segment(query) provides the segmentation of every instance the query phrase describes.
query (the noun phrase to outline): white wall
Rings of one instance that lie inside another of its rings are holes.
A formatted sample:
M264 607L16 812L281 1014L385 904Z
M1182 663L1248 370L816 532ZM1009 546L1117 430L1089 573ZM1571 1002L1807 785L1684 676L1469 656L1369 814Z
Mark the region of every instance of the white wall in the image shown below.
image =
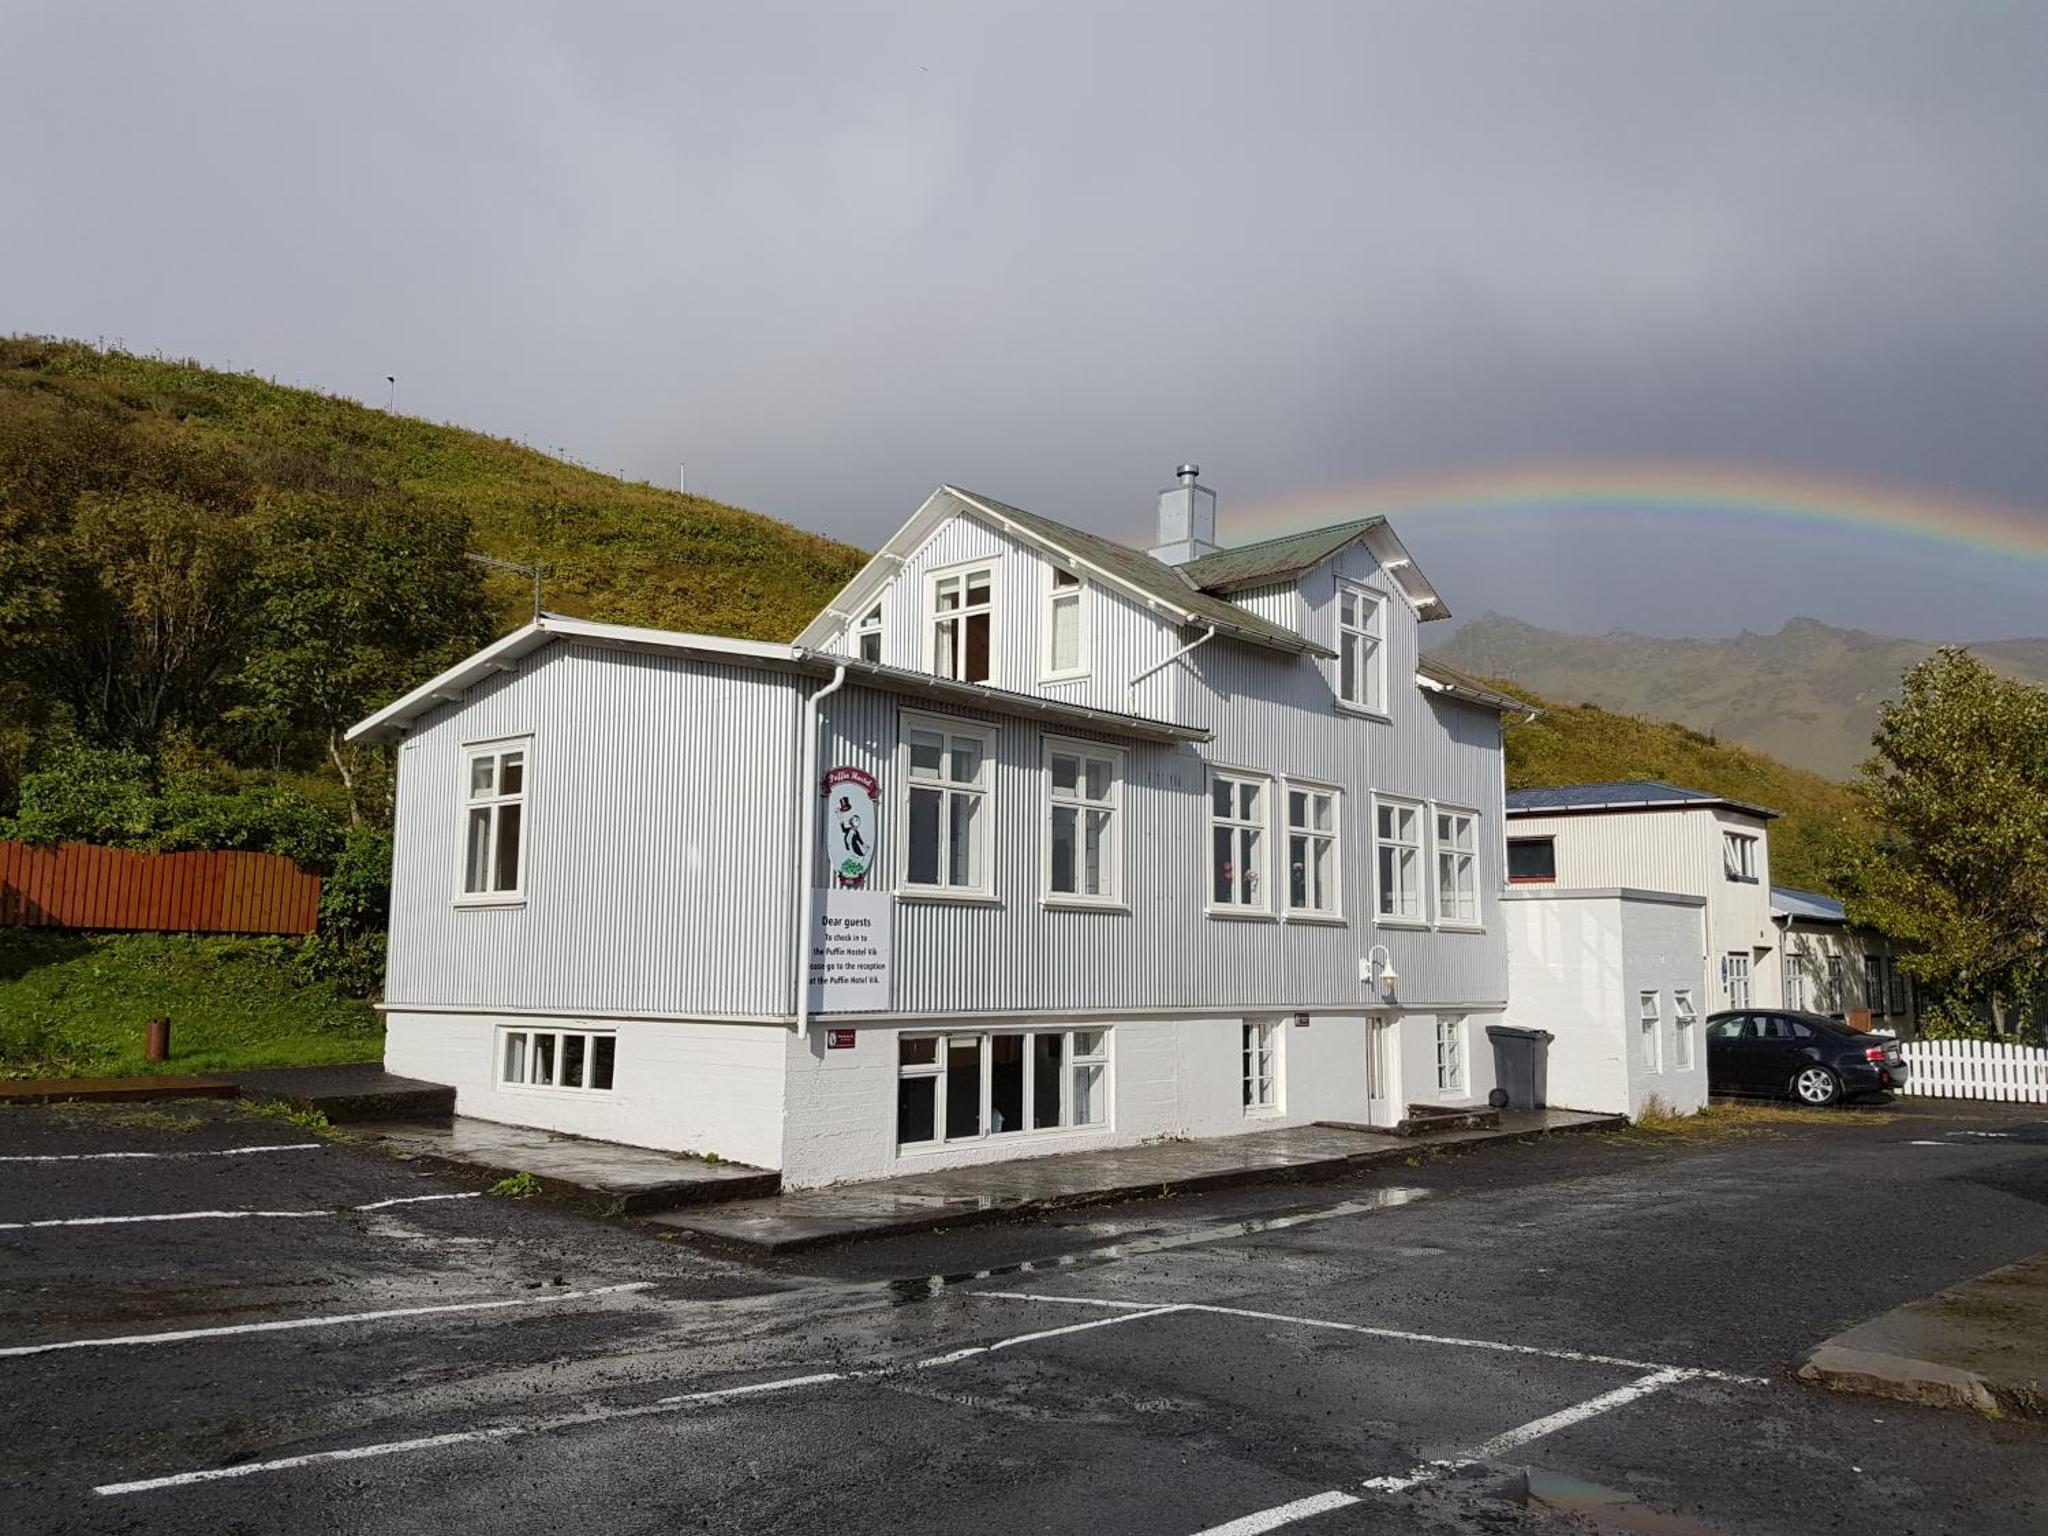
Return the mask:
M583 1021L570 1016L539 1017L394 1011L386 1014L385 1066L390 1072L456 1087L458 1114L508 1124L532 1126L603 1140L720 1157L758 1167L777 1168L781 1161L784 1054L789 1031L782 1026L657 1020ZM503 1087L496 1082L499 1028L570 1028L580 1025L616 1029L615 1087L611 1092Z
M1366 1120L1366 1015L1313 1013L1305 1028L1282 1016L1282 1101L1278 1113L1247 1113L1241 1100L1241 1016L1104 1021L1112 1031L1111 1118L1105 1126L987 1138L898 1155L895 1143L899 1033L930 1033L935 1026L903 1030L889 1024L857 1027L852 1048L828 1049L826 1025L812 1029L807 1038L788 1037L788 1099L781 1164L786 1187L796 1188L1165 1139L1227 1136L1329 1120L1362 1123ZM1447 1102L1435 1089L1433 1015L1405 1017L1396 1055L1410 1102ZM1491 1058L1483 1030L1488 1014L1467 1019L1468 1091L1448 1102L1483 1104L1492 1086ZM1029 1021L977 1020L947 1026L958 1032L1049 1024L1042 1016ZM1070 1027L1099 1027L1092 1019Z
M1704 1020L1709 1010L1702 934L1703 898L1613 889L1520 888L1503 900L1510 974L1510 1024L1550 1030L1547 1099L1553 1107L1638 1115L1653 1094L1681 1113L1690 1113L1706 1103ZM1683 1071L1676 1065L1674 989L1692 988L1701 1022L1694 1026L1693 1067ZM1640 1043L1639 993L1658 991L1662 1016L1657 1065L1646 1067Z

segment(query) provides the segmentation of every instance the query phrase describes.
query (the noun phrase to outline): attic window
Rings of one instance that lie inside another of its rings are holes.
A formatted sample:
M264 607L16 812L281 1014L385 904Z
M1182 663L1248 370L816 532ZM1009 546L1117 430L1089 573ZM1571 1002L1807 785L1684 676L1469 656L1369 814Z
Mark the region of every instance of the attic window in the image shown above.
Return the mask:
M992 567L933 574L929 584L931 621L930 670L938 676L969 682L988 682L991 674Z
M1383 599L1366 588L1347 583L1338 584L1338 698L1348 707L1381 714L1386 707L1383 612Z
M852 650L858 660L879 663L883 660L883 608L879 602L854 625Z
M1043 675L1048 678L1078 677L1086 673L1088 666L1086 626L1086 588L1078 575L1059 567L1050 567L1046 599Z

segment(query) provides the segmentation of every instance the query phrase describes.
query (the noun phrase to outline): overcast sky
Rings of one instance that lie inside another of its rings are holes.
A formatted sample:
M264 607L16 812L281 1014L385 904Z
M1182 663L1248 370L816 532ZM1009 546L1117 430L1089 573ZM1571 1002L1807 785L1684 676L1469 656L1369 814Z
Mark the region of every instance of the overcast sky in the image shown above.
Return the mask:
M685 458L692 489L872 546L945 479L1140 541L1173 465L1193 457L1231 512L1323 490L1540 463L1663 461L1834 475L2013 505L2048 523L2048 7L2035 3L1678 3L998 4L165 4L0 1L0 330L103 337L381 401L395 372L401 409L563 448L592 465L670 484ZM2048 563L1648 516L1625 534L1544 515L1419 514L1397 526L1452 607L1576 629L1725 634L1801 615L1942 639L2048 633Z

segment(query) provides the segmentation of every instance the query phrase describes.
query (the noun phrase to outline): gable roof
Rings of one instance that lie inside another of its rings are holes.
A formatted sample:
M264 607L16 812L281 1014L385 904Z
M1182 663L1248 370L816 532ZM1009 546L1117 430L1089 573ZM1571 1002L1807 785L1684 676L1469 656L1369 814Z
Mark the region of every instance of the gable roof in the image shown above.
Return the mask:
M1847 925L1848 920L1844 903L1821 893L1774 885L1769 889L1772 918L1791 918Z
M1384 517L1373 516L1219 550L1178 568L1188 580L1203 590L1224 595L1293 579L1354 543L1364 542L1380 565L1392 577L1423 619L1446 618L1451 611L1423 576Z
M1632 780L1515 790L1506 795L1506 809L1509 816L1604 811L1682 809L1721 807L1766 819L1777 819L1781 812L1654 780Z
M1055 720L1106 734L1155 741L1207 741L1212 734L1206 729L923 673L797 646L603 623L545 614L440 674L347 730L346 740L396 741L422 717L445 704L459 702L469 689L499 673L512 672L522 659L557 641L572 641L620 651L658 654L828 678L842 665L853 679L883 691L951 703L988 713Z
M1504 713L1519 713L1534 718L1542 712L1534 706L1492 687L1478 678L1425 656L1418 658L1416 673L1419 683L1464 701L1496 709Z

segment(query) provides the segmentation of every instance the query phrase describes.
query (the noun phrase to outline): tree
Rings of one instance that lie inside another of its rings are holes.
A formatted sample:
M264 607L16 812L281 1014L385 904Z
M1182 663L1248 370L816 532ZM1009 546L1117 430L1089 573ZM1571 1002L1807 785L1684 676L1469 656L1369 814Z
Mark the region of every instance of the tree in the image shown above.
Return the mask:
M1995 1008L2016 1007L2024 1018L2048 972L2048 690L1999 676L1964 650L1951 647L1906 671L1899 700L1885 704L1859 786L1880 824L1880 836L1870 848L1846 853L1837 878L1852 921L1877 929L1905 945L1900 967L1936 994L1938 1015L1958 1026Z
M252 633L245 663L234 682L240 697L232 718L270 742L277 755L311 749L324 755L345 786L352 826L362 823L368 750L342 741L347 726L486 643L493 631L478 568L465 560L470 530L466 517L423 505L395 491L282 493L267 500L256 517L257 550L252 581Z

